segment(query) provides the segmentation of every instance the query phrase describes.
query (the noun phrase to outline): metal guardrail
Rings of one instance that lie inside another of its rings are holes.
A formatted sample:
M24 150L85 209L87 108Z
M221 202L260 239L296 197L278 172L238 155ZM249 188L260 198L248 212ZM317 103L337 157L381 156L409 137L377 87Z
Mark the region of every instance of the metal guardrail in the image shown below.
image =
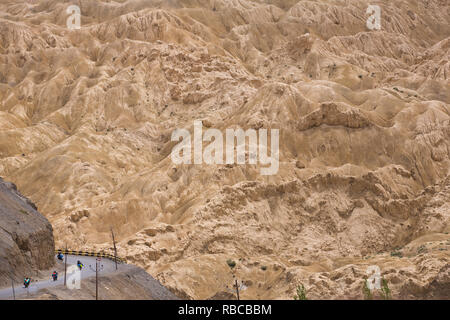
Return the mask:
M109 259L113 261L117 261L119 263L125 263L125 260L119 257L115 257L114 255L105 253L103 252L94 252L80 251L61 249L55 250L55 254L59 254L59 253L71 255L83 256L100 257Z

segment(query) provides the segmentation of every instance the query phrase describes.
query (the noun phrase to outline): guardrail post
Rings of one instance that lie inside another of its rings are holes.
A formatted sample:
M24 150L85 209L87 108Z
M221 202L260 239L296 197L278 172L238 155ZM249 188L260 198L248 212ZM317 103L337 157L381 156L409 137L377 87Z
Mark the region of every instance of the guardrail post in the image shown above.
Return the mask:
M114 258L116 270L118 270L117 261L117 250L115 240L114 233L112 227L111 228L112 237L114 249Z
M96 259L96 300L98 300L98 259Z
M235 279L235 283L237 295L237 300L240 300L239 294L239 290L238 283L237 279Z
M16 300L15 294L14 281L13 276L11 276L12 291L13 293L13 299Z
M68 253L67 249L67 245L66 244L65 256L65 260L64 269L65 267L64 274L64 286L66 286L67 272L67 251Z

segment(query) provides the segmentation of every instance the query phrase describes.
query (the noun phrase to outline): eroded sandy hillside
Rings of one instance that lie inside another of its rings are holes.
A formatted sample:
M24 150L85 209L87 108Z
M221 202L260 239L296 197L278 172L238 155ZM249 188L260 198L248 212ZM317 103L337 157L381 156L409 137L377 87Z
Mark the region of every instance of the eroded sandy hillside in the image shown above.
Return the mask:
M450 3L445 0L378 1L354 0L302 1L292 0L147 0L109 1L3 0L0 4L0 175L15 183L52 223L57 247L66 244L73 249L111 248L110 226L119 238L119 255L143 267L181 297L205 299L223 293L232 280L226 260L235 259L237 276L247 284L242 298L291 299L299 282L305 284L310 298L359 298L367 267L376 264L390 284L394 298L450 298L450 160ZM178 128L192 129L194 120L203 120L203 126L224 130L231 127L280 129L280 163L277 175L261 176L259 165L174 165L171 159L171 133ZM380 5L382 30L369 30L366 25L368 4ZM66 26L68 5L78 4L82 13L80 30L71 30Z

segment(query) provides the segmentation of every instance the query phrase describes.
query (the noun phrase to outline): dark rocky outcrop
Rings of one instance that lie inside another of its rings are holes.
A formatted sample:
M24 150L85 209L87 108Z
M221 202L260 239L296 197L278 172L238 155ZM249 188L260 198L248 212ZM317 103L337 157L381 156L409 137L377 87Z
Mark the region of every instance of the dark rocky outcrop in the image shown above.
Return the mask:
M35 205L28 199L19 193L15 185L7 182L0 178L0 287L4 287L10 283L10 275L17 281L28 275L33 276L37 270L49 269L54 263L54 247L53 230L51 225L46 218L39 213Z

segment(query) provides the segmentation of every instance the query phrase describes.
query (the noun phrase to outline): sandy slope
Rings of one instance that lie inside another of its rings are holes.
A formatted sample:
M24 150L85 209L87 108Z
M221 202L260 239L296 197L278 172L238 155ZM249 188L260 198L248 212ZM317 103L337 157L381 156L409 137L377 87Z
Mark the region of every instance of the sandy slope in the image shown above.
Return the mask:
M119 254L144 268L177 293L188 298L207 298L225 290L232 280L226 260L231 258L237 261L237 274L247 285L243 298L291 298L298 283L303 282L312 298L360 298L367 265L378 265L390 284L394 297L415 298L449 297L450 137L450 9L448 1L376 1L382 8L382 31L369 31L366 26L368 0L295 1L267 0L78 1L82 12L82 30L69 30L66 25L68 1L1 1L0 6L0 175L17 184L22 192L33 200L53 225L57 246L67 242L70 248L110 248L109 227L113 226L120 241ZM222 130L235 127L280 129L280 168L277 175L261 177L258 165L174 165L170 159L172 131L177 128L191 129L196 118L204 121L204 125Z

